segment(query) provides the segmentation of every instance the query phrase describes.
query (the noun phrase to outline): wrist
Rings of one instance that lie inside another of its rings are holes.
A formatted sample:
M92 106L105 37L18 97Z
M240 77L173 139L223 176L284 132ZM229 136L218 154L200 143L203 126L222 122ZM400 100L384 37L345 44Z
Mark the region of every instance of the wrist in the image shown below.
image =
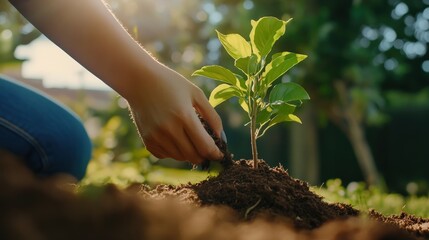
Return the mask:
M112 87L116 91L130 103L136 101L140 101L142 95L148 94L150 90L156 82L157 76L162 69L160 69L160 64L146 53L145 52L144 56L135 61L131 61L129 60L125 61L126 67L122 68L122 71L116 71L121 76L116 76L114 80L115 82Z

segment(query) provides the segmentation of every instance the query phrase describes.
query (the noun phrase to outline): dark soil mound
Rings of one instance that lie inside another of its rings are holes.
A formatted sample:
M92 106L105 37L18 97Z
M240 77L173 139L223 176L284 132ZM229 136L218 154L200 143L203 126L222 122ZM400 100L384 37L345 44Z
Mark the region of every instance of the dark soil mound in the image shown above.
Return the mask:
M310 229L316 228L327 221L335 219L356 216L360 213L349 205L341 204L328 204L322 201L322 198L310 191L307 183L291 177L288 174L282 167L270 168L265 162L260 161L257 169L253 169L253 161L247 161L243 160L233 163L232 157L227 148L227 144L217 137L204 119L200 118L201 121L206 130L212 137L219 148L224 154L224 159L220 160L225 170L221 172L219 176L207 180L195 185L182 186L182 188L188 188L194 190L199 200L202 205L219 205L228 206L237 211L243 219L252 219L257 216L263 216L267 218L283 218L290 222L297 228ZM209 163L205 161L203 168L208 167ZM181 194L185 192L182 189Z
M318 227L329 220L353 216L357 216L359 212L348 205L342 204L330 204L323 202L321 197L311 192L307 183L291 177L288 174L282 167L272 168L260 161L258 169L254 169L250 161L241 160L226 170L222 172L216 177L206 180L194 186L188 186L195 191L203 205L226 205L239 212L242 217L251 219L257 216L287 218L298 228L312 229Z
M330 220L349 217L358 215L359 211L348 205L342 204L329 204L323 201L321 197L311 192L307 183L291 177L288 174L282 167L271 168L263 162L259 162L259 169L254 169L250 161L242 160L234 163L231 167L221 172L218 176L206 180L196 185L185 185L177 187L161 186L150 192L149 195L156 196L177 196L183 200L190 202L193 201L202 205L218 205L230 207L236 211L242 219L253 219L257 217L263 217L267 219L274 219L281 218L292 224L297 228L304 229L312 229L317 227Z
M253 162L243 160L233 163L231 155L227 148L227 144L217 137L204 119L200 118L203 125L207 131L212 137L219 148L224 154L224 159L220 160L225 170L221 172L219 176L207 180L195 185L190 185L179 187L179 189L163 189L174 192L179 191L183 198L184 193L194 197L194 194L186 189L192 189L198 197L198 201L203 205L217 205L228 206L237 211L242 218L247 219L252 219L259 215L268 218L283 218L290 222L297 228L310 229L318 227L327 221L335 219L356 216L360 213L349 205L341 204L328 204L322 201L322 198L310 191L307 183L291 177L288 174L282 167L270 168L265 162L260 161L257 169L253 169ZM209 167L209 161L203 164L203 169ZM158 195L160 190L158 187Z
M250 224L263 220L264 225L270 222L273 228L277 228L279 223L286 223L294 229L300 229L302 234L298 234L300 239L378 239L382 240L419 239L429 239L429 220L402 213L401 215L385 216L373 210L369 213L371 218L358 217L359 211L346 204L337 203L331 204L324 202L321 197L311 192L307 183L289 176L287 172L281 167L271 168L261 161L258 169L254 169L251 161L240 160L236 162L217 176L206 180L194 185L190 184L176 187L168 185L159 185L154 189L144 188L139 192L151 198L162 198L171 197L178 198L182 202L191 203L198 206L213 206L230 207L238 216L239 224L246 222ZM312 231L301 231L306 229Z

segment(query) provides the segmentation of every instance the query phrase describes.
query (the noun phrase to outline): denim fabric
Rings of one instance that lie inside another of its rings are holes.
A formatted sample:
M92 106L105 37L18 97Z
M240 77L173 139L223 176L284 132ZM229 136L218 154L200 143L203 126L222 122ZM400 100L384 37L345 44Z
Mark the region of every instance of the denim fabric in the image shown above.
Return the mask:
M68 173L80 180L84 176L89 159L90 161L92 146L87 133L78 117L64 106L39 91L23 85L0 75L0 149L5 149L19 156L25 160L27 165L38 175L43 176L47 176L59 173Z

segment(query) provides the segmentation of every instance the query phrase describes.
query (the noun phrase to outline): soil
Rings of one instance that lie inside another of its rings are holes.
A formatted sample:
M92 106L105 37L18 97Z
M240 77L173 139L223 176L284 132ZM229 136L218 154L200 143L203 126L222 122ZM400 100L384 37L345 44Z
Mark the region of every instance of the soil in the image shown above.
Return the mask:
M238 217L243 220L251 220L257 218L263 218L267 220L276 220L280 219L291 224L298 229L313 229L318 227L330 220L348 218L346 217L358 216L359 211L348 205L338 203L334 204L329 204L323 201L321 197L311 192L307 183L291 177L288 174L282 167L271 168L261 160L258 169L254 169L252 161L241 160L236 162L217 176L195 184L182 185L177 187L162 185L153 190L143 193L144 195L157 198L163 198L167 196L172 196L179 197L181 200L203 206L211 205L220 206L226 206L231 208L238 213Z
M198 115L201 122L203 126L210 136L211 136L215 143L225 156L219 161L222 167L226 169L227 168L228 168L233 165L232 155L229 151L227 145L227 143L225 142L217 136L208 124L206 120L205 120L200 116ZM201 164L202 170L206 170L210 168L211 161L207 160L206 160Z
M24 165L20 160L9 154L0 152L0 181L2 185L0 193L0 239L132 239L176 239L180 240L213 239L294 239L300 240L321 239L327 240L356 239L382 240L393 239L429 239L428 220L404 214L386 217L372 210L367 218L348 205L326 203L318 196L312 193L305 182L292 178L280 167L270 168L262 162L258 170L253 169L248 161L237 161L218 176L194 185L175 187L162 185L152 190L143 185L131 185L128 189L120 190L112 184L76 193L77 189L69 176L57 176L45 179L36 178Z

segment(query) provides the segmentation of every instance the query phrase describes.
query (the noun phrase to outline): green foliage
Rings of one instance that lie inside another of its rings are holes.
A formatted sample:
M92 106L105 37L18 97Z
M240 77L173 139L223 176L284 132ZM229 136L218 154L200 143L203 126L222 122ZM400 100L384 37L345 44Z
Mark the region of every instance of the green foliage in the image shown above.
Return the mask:
M291 103L295 101L299 102L309 99L307 92L299 85L291 82L276 85L271 92L269 102L265 102L265 96L275 80L280 77L295 65L307 57L304 55L287 52L278 53L273 55L271 61L265 65L266 58L275 42L285 33L286 24L290 21L283 21L273 17L264 17L256 21L252 21L253 28L250 34L250 43L238 34L232 34L224 35L218 31L217 33L220 41L229 55L235 59L235 65L246 77L241 76L221 66L214 65L210 66L205 66L194 72L193 76L202 76L214 79L223 83L216 87L212 92L210 96L210 102L214 107L233 97L237 97L244 105L243 109L251 115L263 112L269 114L258 122L258 132L261 133L265 126L273 125L276 115L291 115L296 108L282 106L297 106ZM295 116L287 120L299 122L299 118ZM256 106L256 111L252 108L248 107L254 105Z
M17 46L30 43L31 41L40 36L40 32L27 22L27 20L7 1L1 1L0 6L0 68L1 65L16 62L17 60L14 55L15 50Z
M368 187L363 183L352 182L347 187L343 187L341 179L333 179L326 182L326 186L319 188L313 188L312 190L325 198L325 201L332 202L340 202L350 204L360 210L366 212L370 209L374 209L379 212L386 215L397 214L401 213L402 211L411 214L422 217L429 217L429 210L428 201L429 196L420 196L420 197L412 195L407 197L394 193L387 193L374 186Z
M154 166L145 176L147 181L151 185L158 184L162 184L177 185L186 184L190 183L195 184L202 181L207 179L207 177L215 176L219 173L216 171L209 171L211 172L195 170L179 169L162 167L158 166Z
M115 162L105 163L101 162L94 158L90 163L88 167L86 176L80 183L80 187L93 186L101 186L107 184L114 184L120 187L125 187L133 183L143 183L147 182L145 175L150 169L150 165L142 159L140 163L135 161L129 162Z
M87 175L79 184L79 190L84 190L88 188L91 192L93 187L95 188L104 186L108 184L113 184L121 188L125 188L132 184L144 184L153 185L162 184L177 185L191 183L198 183L208 178L208 177L217 175L218 171L209 171L211 172L204 171L172 168L160 166L156 166L141 162L142 163L132 162L115 162L108 164L103 164L94 160L89 166ZM146 165L143 168L142 164Z
M301 104L303 100L310 99L309 95L300 85L291 82L281 83L273 86L273 83L295 65L305 59L305 55L288 52L281 52L272 55L269 62L268 57L275 43L280 37L284 35L287 25L291 19L287 21L280 20L274 17L263 17L256 21L251 21L252 28L249 35L250 41L238 34L224 34L217 32L218 38L228 54L235 60L234 65L239 70L240 74L235 73L228 69L218 65L205 66L193 73L194 76L201 76L210 78L218 81L222 83L211 92L209 100L214 107L233 97L238 98L240 105L248 114L250 122L252 139L256 139L260 137L271 127L279 123L291 121L301 123L300 119L293 114L297 105ZM272 86L272 90L267 100L267 93ZM256 148L253 140L251 145Z

